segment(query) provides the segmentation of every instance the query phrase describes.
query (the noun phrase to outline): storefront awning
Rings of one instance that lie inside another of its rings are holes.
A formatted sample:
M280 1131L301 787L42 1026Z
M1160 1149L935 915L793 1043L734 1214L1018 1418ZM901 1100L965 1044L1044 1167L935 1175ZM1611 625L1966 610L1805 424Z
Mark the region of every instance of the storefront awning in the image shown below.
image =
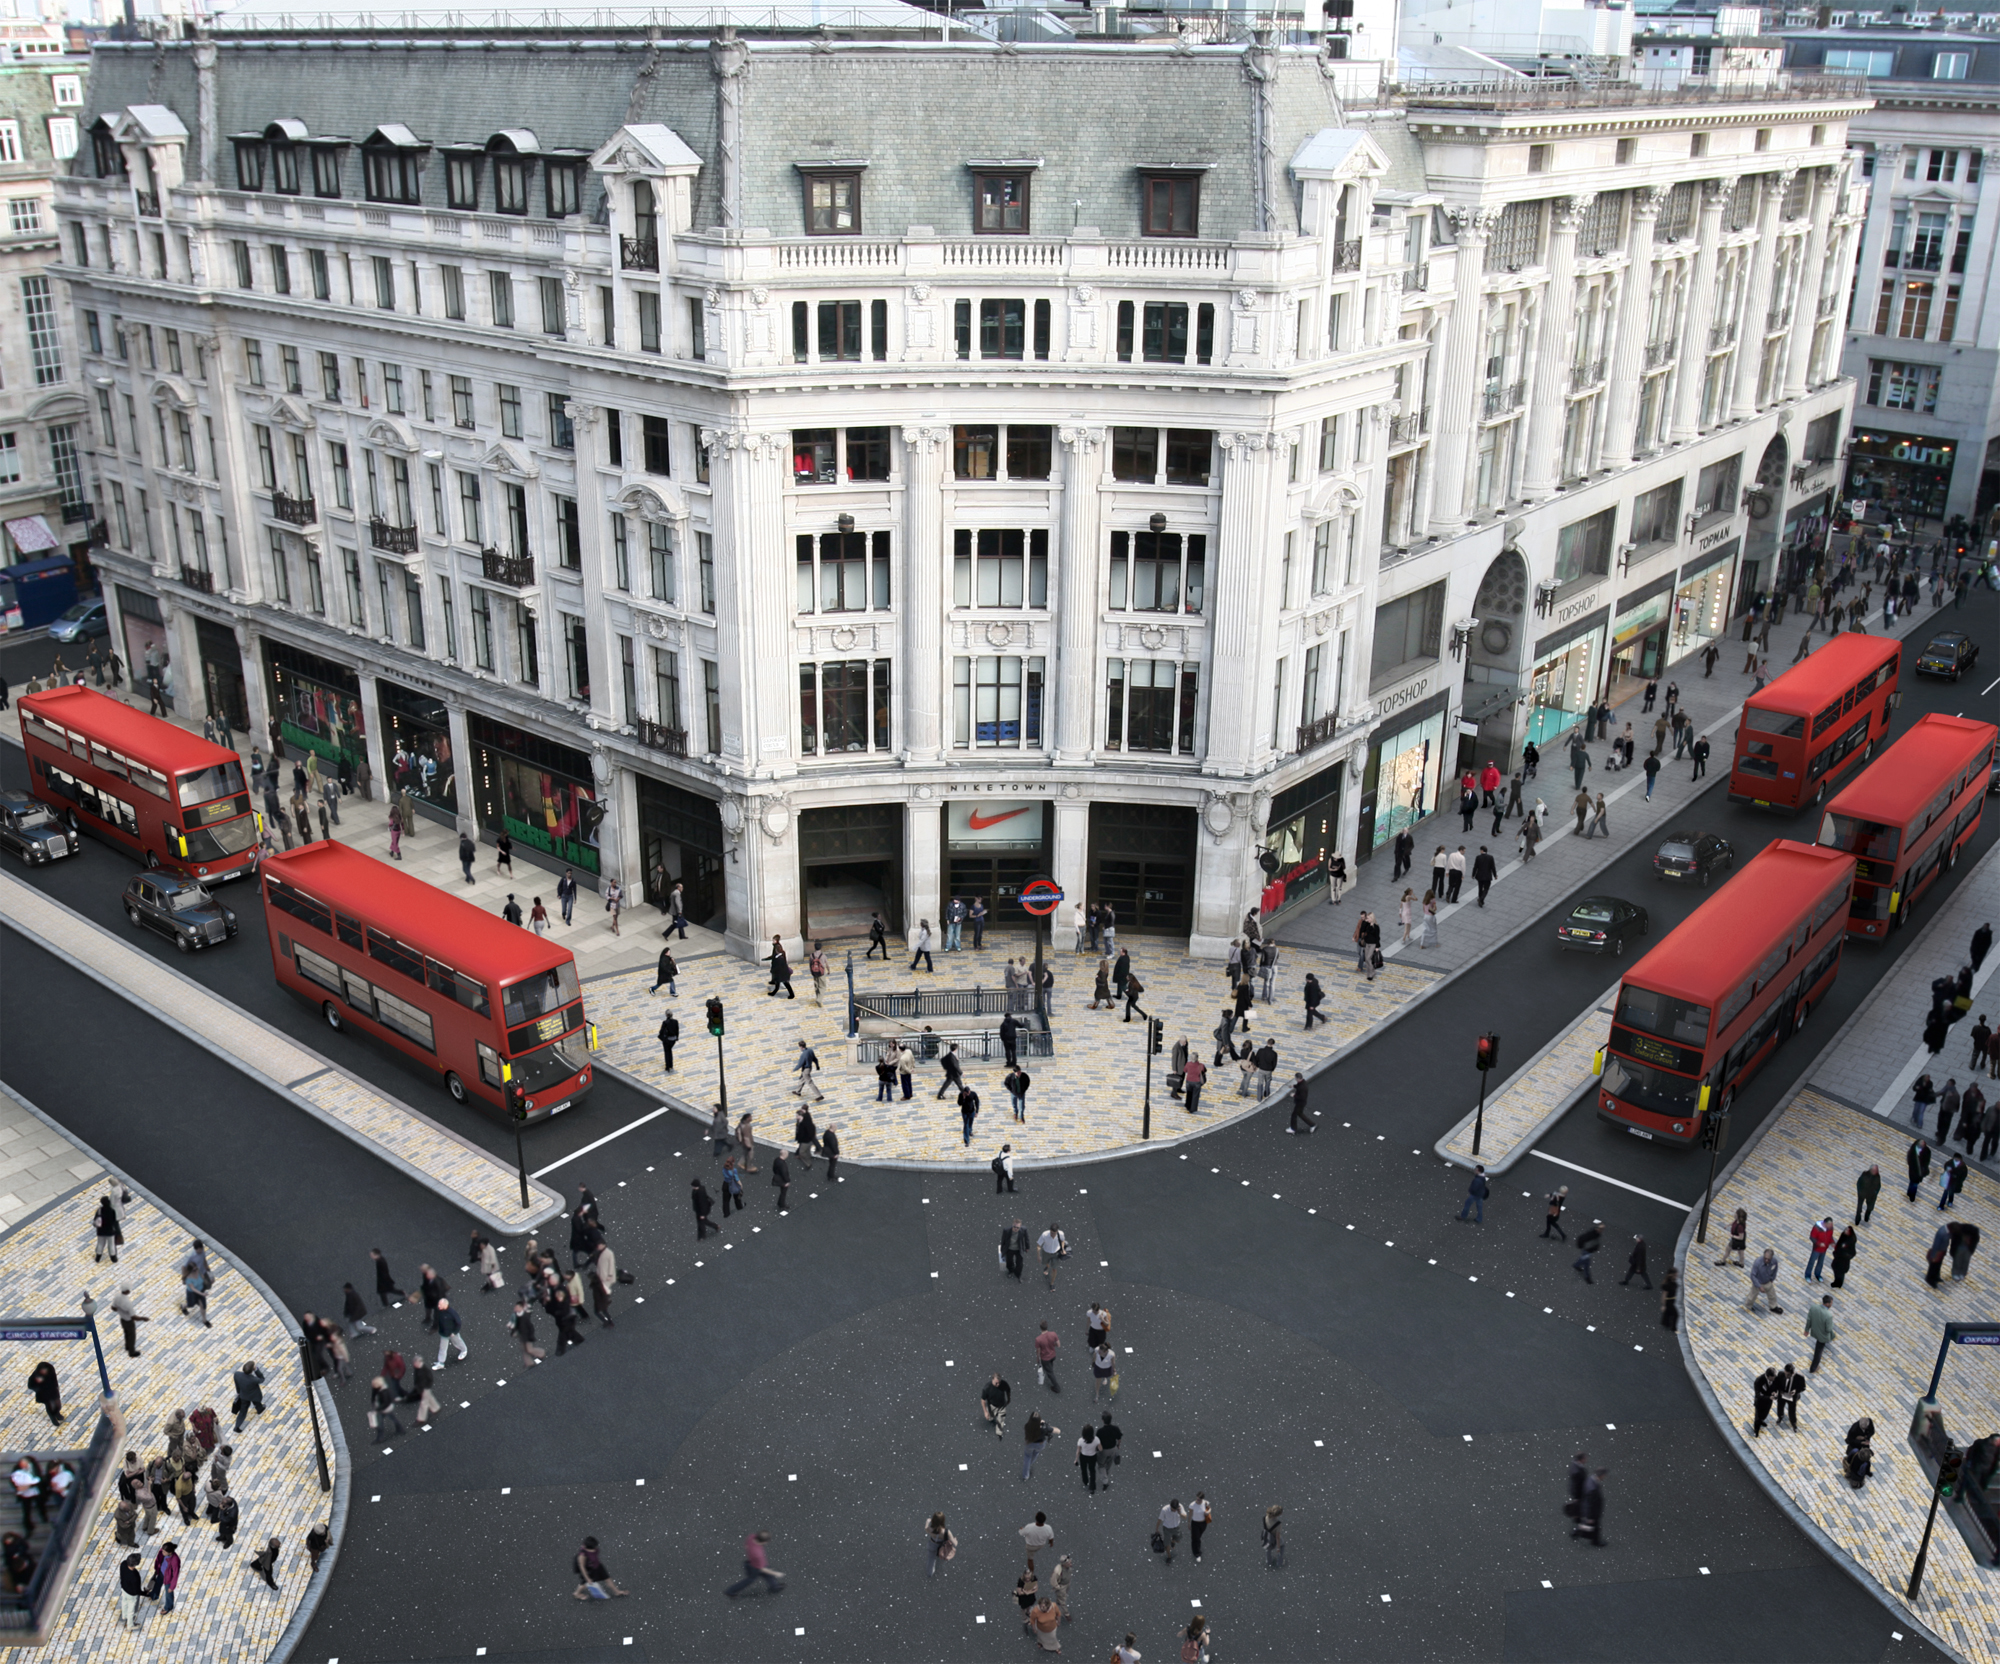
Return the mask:
M43 516L36 514L4 521L5 529L17 550L26 556L60 551L62 544Z

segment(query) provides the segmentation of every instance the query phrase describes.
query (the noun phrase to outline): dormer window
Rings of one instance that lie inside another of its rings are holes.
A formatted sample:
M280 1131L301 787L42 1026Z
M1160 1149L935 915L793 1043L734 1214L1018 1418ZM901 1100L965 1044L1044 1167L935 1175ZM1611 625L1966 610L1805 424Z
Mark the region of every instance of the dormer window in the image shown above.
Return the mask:
M806 231L810 235L859 235L861 230L861 173L858 168L802 169Z
M580 214L585 161L550 158L545 165L545 179L548 216L554 220Z
M401 204L418 204L421 199L421 165L427 149L408 128L395 124L376 129L363 144L364 190L368 201Z
M313 194L319 198L338 199L341 195L341 164L344 145L313 145L310 149Z
M123 150L112 134L108 122L101 120L91 128L95 173L98 178L112 178L124 175L127 171Z
M447 206L454 210L473 211L477 209L479 197L481 157L480 153L458 152L446 156L446 184Z
M632 185L632 194L635 237L644 242L654 242L657 237L657 209L655 195L651 185L643 180Z
M538 143L534 134L526 130L511 130L492 135L485 150L494 160L494 208L497 213L524 216L528 213Z
M1198 235L1198 219L1200 176L1195 173L1149 173L1142 176L1142 234L1149 237L1178 237L1193 238Z
M248 192L261 192L265 189L266 167L266 148L263 139L238 137L231 140L235 151L236 171L239 189Z
M1024 170L1016 172L981 172L976 175L975 232L987 235L1025 235L1029 228L1030 173Z

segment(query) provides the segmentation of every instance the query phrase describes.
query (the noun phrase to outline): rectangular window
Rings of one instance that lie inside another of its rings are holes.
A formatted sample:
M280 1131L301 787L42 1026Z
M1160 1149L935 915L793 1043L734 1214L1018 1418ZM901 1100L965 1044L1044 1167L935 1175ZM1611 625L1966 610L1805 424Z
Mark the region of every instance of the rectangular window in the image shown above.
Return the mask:
M612 467L623 467L622 426L622 413L616 409L606 408L603 412L606 436L607 460Z
M245 240L237 239L230 242L236 286L241 289L248 290L254 288L254 276L250 244Z
M1116 339L1116 353L1118 362L1130 362L1133 358L1136 310L1132 301L1120 301L1117 308Z
M613 587L621 593L629 593L631 589L629 532L627 518L621 513L611 515L612 552L613 556Z
M531 554L526 487L509 482L502 482L505 518L508 531L509 552L516 556L525 557Z
M314 299L328 302L331 298L330 267L326 251L319 249L309 249L307 253L308 265Z
M516 666L519 681L525 686L539 686L539 644L535 615L523 604L516 602L514 608Z
M476 545L483 544L483 519L480 481L475 473L459 471L457 475L459 487L461 527L464 541Z
M439 267L443 296L444 314L448 320L462 321L466 318L466 307L463 269L456 265L444 264Z
M496 391L502 437L519 440L523 437L521 400L519 387L507 384L496 384Z
M490 301L493 325L497 328L512 330L515 325L513 278L510 273L499 271L488 271Z
M698 531L694 534L696 538L701 612L712 617L716 609L715 582L715 569L712 537L710 533Z
M456 663L459 655L455 609L453 604L451 580L447 575L439 574L437 579L439 604L444 636L444 656L447 661Z
M573 421L568 412L568 402L563 394L556 393L546 394L549 441L554 449L572 450L576 447Z
M557 536L558 565L568 570L580 570L581 560L579 504L575 498L556 494L554 502Z
M1371 687L1394 679L1403 665L1439 658L1447 584L1439 582L1408 596L1387 602L1376 608Z
M448 380L453 419L455 426L469 430L475 428L475 411L471 379L465 376L451 375Z
M660 297L656 291L641 289L634 292L638 321L640 349L645 352L657 354L662 352L662 339Z
M1165 482L1170 485L1207 486L1210 479L1213 442L1213 434L1207 430L1187 430L1167 429L1166 434L1166 461Z
M379 309L395 310L396 302L394 263L389 257L375 255L371 260L376 304Z
M1002 608L1047 607L1048 535L1046 529L989 529L955 531L953 605L960 607Z
M820 361L859 361L863 355L861 303L857 301L822 301L817 304L817 355Z
M975 199L974 230L981 234L1006 234L1025 235L1029 229L1029 198L1031 173L983 173L975 176Z
M48 277L30 276L20 279L23 310L27 324L34 380L37 387L59 384L64 378L60 339L54 301Z
M1198 210L1200 179L1198 175L1147 175L1142 177L1142 233L1147 236L1194 237L1198 235Z
M719 662L709 659L702 660L705 723L706 751L708 755L718 755L722 752L723 737L719 674Z
M889 660L881 659L800 664L801 749L807 755L831 755L887 749L889 742Z
M381 626L384 638L393 642L394 597L398 569L385 562L377 562L378 594Z
M544 276L537 279L542 319L542 329L545 334L560 337L566 333L566 312L562 287L559 279Z
M1113 478L1118 481L1151 484L1156 480L1159 470L1159 430L1154 428L1113 427L1111 431L1111 454Z
M980 303L980 356L984 359L1022 359L1025 355L1026 303L1019 299L982 299Z
M93 354L99 355L103 354L102 334L99 314L93 310L86 309L83 313L88 350Z
M861 228L861 175L857 172L806 173L803 179L806 232L810 235L859 235Z
M812 536L804 533L795 540L796 610L802 614L847 612L889 608L891 593L891 535L885 530L870 534L856 531Z
M1105 749L1135 752L1192 753L1194 749L1199 666L1170 660L1111 660L1107 661L1107 721Z
M997 477L999 426L984 424L967 424L954 427L954 477L963 480L990 480Z
M678 730L683 726L681 690L678 655L675 651L655 647L650 650L656 720L665 727Z
M1186 362L1188 342L1188 306L1183 303L1146 302L1143 311L1142 338L1142 357L1146 362Z
M434 384L431 372L427 369L420 369L418 373L421 412L423 420L427 422L435 422Z
M1012 480L1046 480L1051 476L1053 428L1046 425L1010 424L1006 427L1005 460L1007 477Z
M496 213L526 215L529 205L529 184L534 164L532 160L502 157L494 161L494 204Z
M341 399L341 380L338 354L322 351L318 356L322 395L327 402L339 403Z
M282 295L289 295L292 291L288 250L282 245L274 244L267 247L271 267L273 292Z
M1643 547L1677 541L1680 534L1680 506L1683 481L1675 480L1638 496L1634 499L1630 541Z
M351 511L353 505L352 483L347 446L343 443L329 442L328 450L335 507Z
M565 651L565 666L568 684L568 696L571 700L586 703L590 700L590 678L587 630L582 616L559 613L559 623Z
M443 470L438 464L427 464L427 470L433 534L441 538L449 536L446 514Z
M958 748L1035 747L1041 745L1046 664L1042 657L980 656L954 658L953 741Z
M359 629L366 630L367 620L363 596L363 586L358 551L341 547L338 551L341 560L348 610L348 621Z
M676 571L671 527L659 522L646 522L650 592L652 599L671 606L677 603Z
M579 213L582 193L582 163L552 160L545 162L545 191L549 218L565 218Z
M278 486L275 452L271 431L267 426L252 426L258 461L261 484L265 490L276 490Z
M474 586L468 590L476 668L491 672L495 669L491 601L490 592Z
M427 639L420 577L415 573L404 570L402 580L409 645L416 651L427 651Z
M291 606L291 593L289 571L285 548L285 534L273 526L268 529L268 545L273 593L281 605ZM313 611L324 614L323 598L315 593Z
M381 368L385 407L389 415L406 415L403 373L399 365L383 364Z
M647 415L642 418L643 450L643 465L646 472L662 476L671 476L671 423L667 418Z
M446 161L446 185L447 203L450 208L463 211L475 211L478 205L480 157L473 155L449 155Z
M1114 531L1111 535L1109 606L1112 610L1199 614L1204 607L1206 535L1149 532Z
M705 320L706 308L703 299L697 296L686 299L690 336L690 356L696 360L706 360L706 329Z

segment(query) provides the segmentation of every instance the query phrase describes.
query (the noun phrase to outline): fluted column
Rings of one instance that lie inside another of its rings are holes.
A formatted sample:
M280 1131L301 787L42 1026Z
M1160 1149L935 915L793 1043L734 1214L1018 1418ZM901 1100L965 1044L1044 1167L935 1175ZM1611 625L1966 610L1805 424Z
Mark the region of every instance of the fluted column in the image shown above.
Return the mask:
M1086 426L1065 426L1058 429L1064 460L1058 565L1059 643L1056 665L1054 729L1058 760L1069 765L1086 761L1092 746L1096 709L1096 665L1099 615L1101 462L1099 456L1105 430Z
M1776 252L1776 228L1783 198L1797 170L1795 164L1779 173L1763 175L1742 337L1737 346L1731 415L1741 420L1756 413Z
M759 574L790 573L782 536L784 434L708 429L718 569L716 634L721 716L721 759L724 769L750 776L790 771L797 738L792 692L796 685L790 634L792 593L788 584L758 583Z
M1702 180L1697 249L1690 278L1684 329L1677 372L1672 438L1676 444L1693 439L1699 433L1701 392L1706 378L1710 334L1713 327L1720 227L1723 208L1734 189L1734 179Z
M1641 374L1644 339L1650 303L1656 221L1669 196L1669 187L1654 187L1634 193L1632 223L1628 239L1628 261L1620 282L1616 336L1610 371L1608 401L1601 458L1607 470L1627 466L1633 458L1637 399Z
M1992 229L2000 218L2000 147L1988 147L1984 152L1982 176L1978 196L1970 211L1961 203L1959 225L1971 220L1975 227L1985 229L1975 240L1964 279L1964 302L1958 331L1964 341L1989 341L1988 319L2000 301L1995 295L1995 259L1997 243ZM1972 478L1969 470L1961 477Z
M1808 390L1810 354L1818 315L1818 302L1830 230L1833 202L1838 193L1838 176L1834 169L1819 169L1816 174L1811 221L1790 325L1782 392L1786 401L1803 397Z
M1538 350L1534 367L1523 474L1523 495L1532 500L1548 497L1555 489L1575 326L1575 252L1579 226L1595 199L1590 194L1557 199L1547 263L1548 281L1543 298Z
M941 491L944 456L950 437L947 427L918 426L904 429L905 513L903 582L902 586L903 656L901 665L903 742L907 762L920 765L938 762L941 754L941 674L944 560L941 543Z
M1267 667L1271 659L1264 646L1265 622L1275 623L1275 611L1264 605L1271 551L1271 460L1276 450L1268 434L1225 432L1219 436L1222 459L1222 487L1216 557L1207 585L1211 646L1208 674L1207 737L1203 773L1237 777L1247 773L1256 742L1262 676L1247 674L1248 667Z
M1434 476L1430 513L1431 521L1454 527L1464 519L1464 495L1476 416L1475 405L1483 299L1483 261L1488 239L1500 216L1497 209L1450 208L1449 212L1457 240L1453 298L1436 406L1437 434L1433 442Z

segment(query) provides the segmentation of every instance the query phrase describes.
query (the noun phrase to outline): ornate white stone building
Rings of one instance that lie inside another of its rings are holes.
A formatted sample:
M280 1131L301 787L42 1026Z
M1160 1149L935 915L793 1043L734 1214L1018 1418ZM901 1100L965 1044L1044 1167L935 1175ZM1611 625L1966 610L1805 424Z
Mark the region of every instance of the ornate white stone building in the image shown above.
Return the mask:
M937 919L947 896L985 894L1003 916L1030 874L1117 904L1123 924L1219 948L1250 905L1311 888L1323 850L1366 859L1460 761L1548 740L1611 673L1692 652L1771 576L1787 516L1822 499L1850 400L1833 331L1861 205L1843 136L1862 99L1831 82L1676 98L1495 86L1345 110L1329 62L1310 49L1107 41L1043 47L871 38L355 34L100 47L85 152L60 189L66 261L97 419L92 488L108 526L118 642L172 658L176 698L413 788L438 814L649 893L674 876L735 946Z

